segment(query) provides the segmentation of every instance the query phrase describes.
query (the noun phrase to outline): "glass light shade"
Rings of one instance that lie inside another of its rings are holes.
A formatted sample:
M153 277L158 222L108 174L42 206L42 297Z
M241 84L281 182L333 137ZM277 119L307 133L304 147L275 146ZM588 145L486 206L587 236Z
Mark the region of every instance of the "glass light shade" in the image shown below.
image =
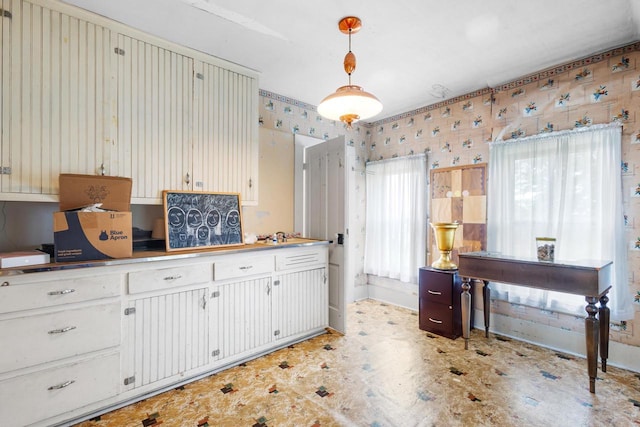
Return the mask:
M318 107L318 111L322 116L332 120L341 120L346 122L345 117L355 118L354 121L370 118L381 112L383 107L381 102L373 95L363 90L360 86L352 85L347 85L339 88L332 94L328 96L322 101Z

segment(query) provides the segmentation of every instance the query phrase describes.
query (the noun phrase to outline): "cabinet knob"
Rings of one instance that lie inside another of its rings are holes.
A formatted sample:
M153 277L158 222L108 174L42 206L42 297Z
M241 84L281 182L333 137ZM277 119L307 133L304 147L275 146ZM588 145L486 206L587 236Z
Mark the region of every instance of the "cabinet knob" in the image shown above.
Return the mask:
M191 178L188 172L185 177L185 182L188 186L189 185L191 181Z

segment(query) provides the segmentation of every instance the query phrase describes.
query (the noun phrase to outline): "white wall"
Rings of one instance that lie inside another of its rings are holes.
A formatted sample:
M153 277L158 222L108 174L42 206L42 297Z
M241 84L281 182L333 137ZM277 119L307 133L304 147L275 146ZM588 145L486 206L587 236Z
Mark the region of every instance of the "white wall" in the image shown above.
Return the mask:
M0 201L0 252L6 252L39 248L42 243L53 243L53 213L58 210L58 203L32 202L18 202ZM152 230L154 218L163 218L162 206L148 205L131 205L133 221L133 226L146 230Z

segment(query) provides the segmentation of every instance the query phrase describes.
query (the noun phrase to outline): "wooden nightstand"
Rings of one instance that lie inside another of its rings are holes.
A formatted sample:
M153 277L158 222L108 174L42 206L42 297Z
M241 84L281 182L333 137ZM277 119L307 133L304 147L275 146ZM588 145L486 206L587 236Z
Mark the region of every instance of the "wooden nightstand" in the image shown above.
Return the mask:
M461 298L462 288L462 281L456 270L447 271L439 270L428 267L421 267L419 273L419 329L454 339L462 335ZM471 316L471 327L473 327L473 316Z

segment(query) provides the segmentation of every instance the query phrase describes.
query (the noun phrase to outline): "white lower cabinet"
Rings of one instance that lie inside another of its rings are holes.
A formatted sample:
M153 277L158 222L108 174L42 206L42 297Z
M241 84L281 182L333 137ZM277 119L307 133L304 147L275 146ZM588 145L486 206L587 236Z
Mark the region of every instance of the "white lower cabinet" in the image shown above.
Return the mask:
M325 328L328 324L328 288L326 267L312 269L276 275L273 288L272 305L273 314L272 321L275 339L281 340L303 334L309 331Z
M126 402L136 401L323 332L328 323L327 245L315 245L310 247L285 247L228 254L203 253L196 256L160 258L145 262L44 272L3 277L0 281L0 343L7 343L0 354L0 427L69 425L108 411Z
M262 348L273 341L273 332L271 324L271 303L272 281L271 276L267 276L222 284L212 287L211 296L211 340L213 361L230 361L248 355L255 349Z
M61 420L73 417L72 413L95 410L103 403L119 394L121 327L121 281L119 275L104 267L51 272L41 272L3 277L0 283L0 343L4 344L0 356L0 425L4 427L32 425L52 425Z
M123 376L123 384L126 389L137 388L172 378L183 378L199 368L206 367L209 363L208 326L208 287L141 298L129 301L124 311L127 334L127 341L124 347L125 362Z

